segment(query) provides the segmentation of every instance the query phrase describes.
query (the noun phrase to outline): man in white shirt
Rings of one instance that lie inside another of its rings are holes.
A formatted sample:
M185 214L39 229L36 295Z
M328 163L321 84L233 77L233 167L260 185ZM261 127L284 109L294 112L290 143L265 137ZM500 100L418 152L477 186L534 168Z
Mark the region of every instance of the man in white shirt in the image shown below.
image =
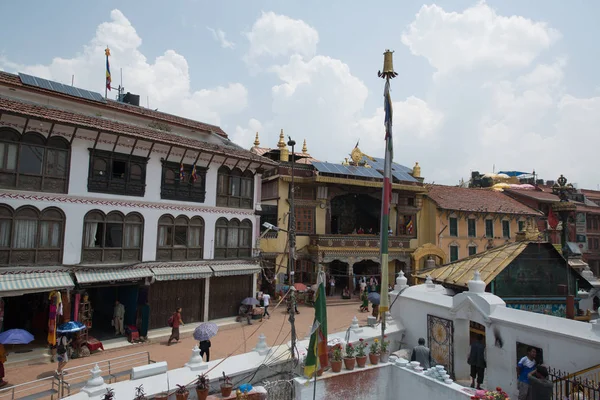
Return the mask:
M264 308L264 312L263 317L268 317L270 320L270 313L269 315L268 309L270 302L270 295L266 293L265 292L262 296Z

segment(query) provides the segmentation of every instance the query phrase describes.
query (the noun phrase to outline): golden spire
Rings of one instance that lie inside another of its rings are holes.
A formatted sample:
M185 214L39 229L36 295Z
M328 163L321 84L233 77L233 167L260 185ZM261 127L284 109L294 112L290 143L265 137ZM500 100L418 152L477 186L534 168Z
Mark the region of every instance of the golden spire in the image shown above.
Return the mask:
M254 144L254 146L257 147L260 145L259 137L259 133L257 131L256 134Z
M302 153L307 153L307 148L306 139L304 139L302 150Z
M421 176L421 167L420 167L418 162L416 162L414 168L413 166L412 176L415 178L420 178Z
M289 161L289 151L286 144L284 140L284 134L283 129L281 129L279 139L277 146L279 148L280 152L280 161L286 162Z

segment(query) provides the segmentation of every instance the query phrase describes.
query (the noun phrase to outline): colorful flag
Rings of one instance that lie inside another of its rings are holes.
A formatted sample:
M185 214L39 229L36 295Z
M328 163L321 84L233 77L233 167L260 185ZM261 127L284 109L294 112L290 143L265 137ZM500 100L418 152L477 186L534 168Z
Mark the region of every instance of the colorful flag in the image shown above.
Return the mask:
M110 91L111 89L111 82L112 82L110 69L109 60L110 53L110 49L107 47L105 51L106 59L106 89Z
M191 176L192 181L194 184L197 180L196 165L196 162L193 166Z
M327 335L327 317L325 287L325 274L321 269L318 274L317 283L318 287L315 296L314 309L315 307L315 316L313 326L317 326L310 339L307 355L305 362L304 373L306 377L310 377L314 376L316 371L328 366Z
M406 230L408 234L412 234L413 230L413 222L411 217L406 225Z
M180 165L179 179L180 181L184 181L185 175L184 170L184 166L182 162Z
M386 132L385 137L386 146L385 150L383 191L382 195L381 226L380 232L381 236L381 247L380 251L381 259L381 284L380 305L379 310L382 314L389 311L389 297L388 293L389 287L389 261L388 252L389 226L389 218L392 193L392 163L393 153L392 120L393 114L389 80L387 78L384 92L385 128Z
M549 227L553 230L557 228L559 221L555 214L554 213L551 207L550 207L547 220L548 220Z

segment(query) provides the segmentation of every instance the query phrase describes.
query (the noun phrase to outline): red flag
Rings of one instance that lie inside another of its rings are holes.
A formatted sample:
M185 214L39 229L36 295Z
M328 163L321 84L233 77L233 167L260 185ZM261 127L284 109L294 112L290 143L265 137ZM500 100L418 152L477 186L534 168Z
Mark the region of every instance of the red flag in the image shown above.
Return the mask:
M555 230L559 222L551 207L548 214L548 223L551 229Z

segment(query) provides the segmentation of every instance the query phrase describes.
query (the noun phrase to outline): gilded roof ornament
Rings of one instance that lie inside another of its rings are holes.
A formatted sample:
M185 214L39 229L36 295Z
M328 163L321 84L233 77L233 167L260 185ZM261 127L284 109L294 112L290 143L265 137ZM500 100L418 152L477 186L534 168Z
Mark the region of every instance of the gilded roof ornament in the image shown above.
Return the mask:
M286 147L286 144L284 140L284 133L283 129L281 129L279 137L279 143L278 141L277 147L281 149L282 148Z
M304 154L308 153L307 148L306 139L304 139L302 150L302 153L306 153Z
M257 131L256 134L254 144L254 146L257 147L260 145L259 137L259 133Z

